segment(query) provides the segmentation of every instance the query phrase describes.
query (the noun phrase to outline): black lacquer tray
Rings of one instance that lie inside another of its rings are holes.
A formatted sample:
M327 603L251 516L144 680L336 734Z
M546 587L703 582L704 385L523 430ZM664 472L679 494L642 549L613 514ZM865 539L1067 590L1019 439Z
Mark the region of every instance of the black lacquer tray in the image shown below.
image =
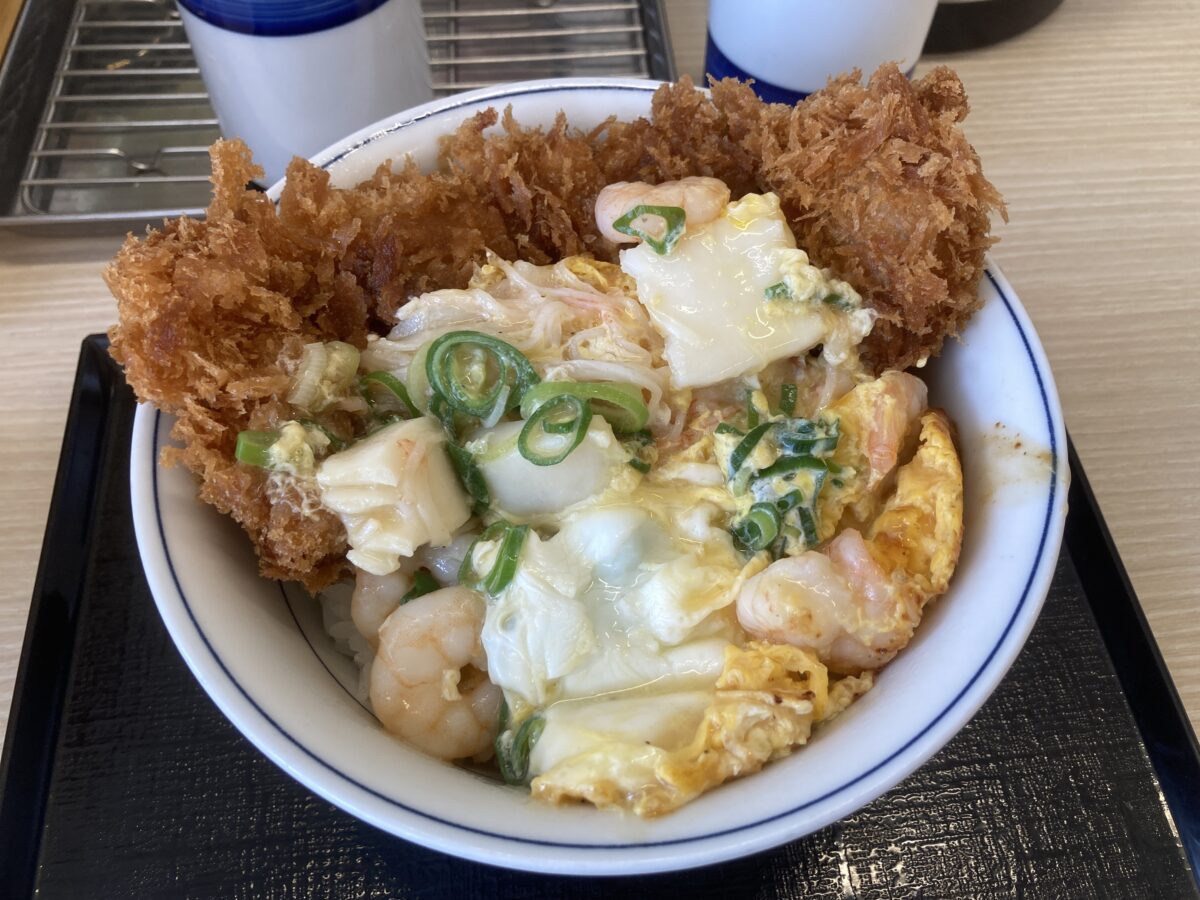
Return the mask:
M128 451L134 401L100 336L83 346L0 771L0 896L53 898L268 897L570 898L667 896L687 898L1198 897L1193 867L1200 867L1200 758L1194 738L1074 454L1067 539L1044 613L1010 674L972 722L933 759L893 791L834 826L768 853L706 869L638 878L578 879L511 872L450 858L381 833L316 797L269 762L224 719L191 676L165 633L142 575L129 510Z

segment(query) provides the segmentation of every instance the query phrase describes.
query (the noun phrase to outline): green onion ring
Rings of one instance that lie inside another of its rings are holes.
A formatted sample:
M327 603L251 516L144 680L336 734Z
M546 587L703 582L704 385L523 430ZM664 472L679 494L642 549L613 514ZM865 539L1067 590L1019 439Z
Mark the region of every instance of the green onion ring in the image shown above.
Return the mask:
M754 481L793 474L802 470L811 470L819 473L818 477L823 476L827 471L827 466L824 461L815 457L802 455L800 456L788 456L782 457L770 465L756 473L753 478Z
M803 497L800 491L794 490L774 501L774 506L781 516L785 515L803 502Z
M488 527L470 546L459 571L460 584L494 595L501 593L511 581L516 571L521 550L529 530L529 525L515 525L500 519ZM474 559L475 550L479 543L499 540L496 560L488 573L481 575L475 570Z
M245 430L238 433L235 454L237 460L246 464L265 468L270 466L269 448L279 439L280 435L278 431L265 431Z
M569 395L590 402L593 412L606 419L618 435L630 434L644 429L649 421L649 411L639 387L625 383L551 381L539 383L525 392L521 402L521 413L523 418L528 419L538 407L558 396Z
M819 537L816 519L814 511L805 506L800 506L796 510L804 543L807 548L815 547L819 542Z
M634 207L613 222L613 229L621 233L641 239L659 255L666 255L671 251L685 231L686 213L682 207L647 205L642 204ZM646 215L662 218L666 226L666 232L660 237L656 237L641 229L634 226L635 221Z
M736 539L748 549L755 552L765 549L774 541L779 532L782 517L772 502L759 502L751 506L747 514L737 522L732 530Z
M491 335L473 331L455 331L439 336L430 346L425 362L426 372L431 388L452 410L484 420L485 424L494 425L504 413L518 406L525 391L541 381L527 358L513 346Z
M487 510L490 504L490 494L485 480L472 454L462 446L452 441L447 441L445 446L452 465L460 481L472 500L472 513L479 516Z
M527 783L529 773L530 755L545 728L545 721L540 715L533 715L526 719L513 735L506 727L498 734L495 744L497 762L502 776L507 784L520 785ZM506 712L503 716L505 727L508 717Z
M518 437L517 446L519 452L527 461L539 466L551 466L562 462L583 441L593 416L589 402L569 394L559 394L535 409L527 420ZM557 452L539 449L534 442L550 433L558 439L554 444L561 449Z
M502 696L502 702L498 717L497 742L500 736L507 730L510 720L510 713L506 698Z
M385 371L374 371L360 377L359 382L361 391L369 406L374 407L376 402L372 399L369 388L371 384L381 385L397 398L404 406L410 417L415 418L421 414L413 402L406 387L400 380L390 373Z
M770 422L765 422L753 428L746 434L735 448L730 458L730 476L736 475L767 431L773 427L774 423Z
M819 420L795 419L781 424L780 430L776 437L777 442L785 452L792 454L819 456L832 454L836 449L840 436L840 420Z

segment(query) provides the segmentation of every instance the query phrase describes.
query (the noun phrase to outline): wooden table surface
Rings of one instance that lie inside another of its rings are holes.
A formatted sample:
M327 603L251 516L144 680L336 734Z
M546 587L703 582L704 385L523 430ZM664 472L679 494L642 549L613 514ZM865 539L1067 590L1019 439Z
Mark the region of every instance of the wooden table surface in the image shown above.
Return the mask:
M1200 556L1192 542L1200 528L1200 392L1200 91L1200 3L1189 0L1067 0L1051 18L1030 33L993 48L945 58L965 81L974 108L966 126L989 175L1007 197L1011 222L997 226L1002 240L993 253L1027 306L1048 352L1074 440L1192 721L1200 721L1200 620L1196 609ZM120 237L58 238L0 233L0 356L8 367L0 392L7 436L0 446L0 725L6 721L80 340L112 322L115 307L98 275ZM667 0L680 71L698 75L703 65L704 0Z
M17 18L23 6L24 0L0 0L0 58L2 58Z

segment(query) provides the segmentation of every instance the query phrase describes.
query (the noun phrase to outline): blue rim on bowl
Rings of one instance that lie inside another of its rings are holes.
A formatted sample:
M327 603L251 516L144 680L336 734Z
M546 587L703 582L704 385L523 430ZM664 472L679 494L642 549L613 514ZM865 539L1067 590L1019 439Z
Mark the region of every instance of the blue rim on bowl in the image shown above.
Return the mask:
M802 803L751 821L657 838L652 825L636 828L637 840L562 841L477 826L458 811L432 808L354 777L275 719L253 686L240 682L195 614L191 585L182 584L173 558L178 551L164 526L157 455L165 441L164 416L147 406L139 409L135 426L131 476L138 543L157 604L171 634L193 672L226 715L274 762L323 797L382 829L433 848L483 862L537 871L573 874L625 874L668 870L712 863L766 849L837 820L895 785L936 752L979 708L1011 664L1031 630L1054 573L1065 515L1066 476L1065 433L1052 376L1027 314L994 264L989 263L981 290L989 291L1024 350L1024 360L1038 391L1050 461L1049 476L1041 490L1044 502L1039 535L1009 619L975 669L943 707L911 724L884 755ZM327 169L342 163L372 144L420 123L445 118L448 130L480 106L515 102L531 95L563 95L575 92L636 91L647 97L658 84L627 79L565 79L559 82L533 82L477 91L430 103L361 131L317 156L314 161ZM286 591L283 596L297 627L313 645ZM276 184L270 194L277 198L282 184Z

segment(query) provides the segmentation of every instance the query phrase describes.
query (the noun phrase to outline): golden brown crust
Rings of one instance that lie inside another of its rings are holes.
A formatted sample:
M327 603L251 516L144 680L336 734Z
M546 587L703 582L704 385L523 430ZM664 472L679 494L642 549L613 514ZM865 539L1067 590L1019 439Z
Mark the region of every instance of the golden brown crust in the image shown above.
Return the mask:
M799 243L818 262L852 284L882 316L864 345L864 360L876 370L907 367L938 352L945 336L957 334L978 305L977 288L989 239L989 212L1005 209L997 191L983 176L977 156L957 125L969 111L961 80L945 66L912 83L890 64L879 69L864 88L856 72L831 81L828 87L795 108L757 104L747 87L731 81L713 85L713 97L759 162L759 187L778 193Z
M936 352L973 312L988 238L988 213L1004 207L957 124L968 112L961 81L945 67L911 83L889 64L862 87L856 73L837 79L795 108L764 104L745 86L732 81L713 83L711 99L685 78L656 92L651 120L607 123L587 134L571 130L562 115L551 129L527 129L493 110L478 113L442 142L439 171L423 175L413 163L380 170L351 191L333 189L325 172L301 160L293 160L278 208L260 193L244 189L258 171L240 142L219 142L212 149L214 196L205 221L173 220L141 239L130 237L104 276L118 301L120 323L111 330L112 350L139 397L180 418L172 435L186 446L170 455L202 478L201 497L239 520L255 542L265 575L299 579L315 589L336 576L346 542L338 522L324 511L301 516L287 500L264 491L263 476L232 461L237 430L271 425L287 412L273 399L287 389L282 360L295 357L305 341L341 339L362 346L371 325L381 331L408 297L429 289L465 286L486 250L542 264L583 252L612 262L617 249L597 235L591 213L595 196L605 184L620 180L662 181L697 174L725 179L735 195L771 189L780 195L801 248L857 288L882 315L864 350L874 369L902 368Z

